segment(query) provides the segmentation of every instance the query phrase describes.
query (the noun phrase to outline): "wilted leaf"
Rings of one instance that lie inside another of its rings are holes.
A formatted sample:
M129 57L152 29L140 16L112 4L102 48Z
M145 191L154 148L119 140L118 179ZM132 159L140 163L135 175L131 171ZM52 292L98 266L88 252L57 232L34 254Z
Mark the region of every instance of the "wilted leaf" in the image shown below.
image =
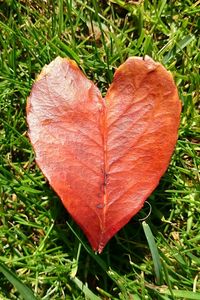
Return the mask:
M176 142L181 108L175 84L170 73L161 65L148 57L142 58L130 58L115 71L114 79L104 100L95 85L89 81L73 61L58 57L43 69L32 89L27 106L27 118L29 126L29 135L36 154L36 161L51 185L60 197L64 205L86 234L94 250L101 252L109 239L133 217L142 207L145 201L158 184L161 177L167 168Z

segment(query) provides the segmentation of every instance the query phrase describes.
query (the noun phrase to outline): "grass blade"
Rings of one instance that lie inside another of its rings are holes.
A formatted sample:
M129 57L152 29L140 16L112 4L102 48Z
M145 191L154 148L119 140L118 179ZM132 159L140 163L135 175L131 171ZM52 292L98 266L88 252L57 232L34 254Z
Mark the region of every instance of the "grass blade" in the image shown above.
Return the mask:
M37 299L34 295L32 291L25 285L21 282L17 276L12 272L2 263L0 263L0 270L4 275L13 285L18 291L22 297L26 300L37 300Z
M193 300L199 300L200 298L200 293L192 292L193 291L177 290L173 289L172 292L173 290L173 295L174 295L176 299L182 299L182 298L190 300L190 299ZM160 293L162 293L166 295L171 295L171 291L167 289Z
M97 300L101 300L101 298L97 296L88 288L86 284L82 284L84 283L81 281L76 277L70 279L78 286L78 287L84 294L86 298L86 299Z
M144 221L143 220L142 224L145 235L150 249L153 260L155 272L156 278L156 283L159 285L163 284L162 283L162 267L159 254L155 241L154 237L150 228L148 224Z

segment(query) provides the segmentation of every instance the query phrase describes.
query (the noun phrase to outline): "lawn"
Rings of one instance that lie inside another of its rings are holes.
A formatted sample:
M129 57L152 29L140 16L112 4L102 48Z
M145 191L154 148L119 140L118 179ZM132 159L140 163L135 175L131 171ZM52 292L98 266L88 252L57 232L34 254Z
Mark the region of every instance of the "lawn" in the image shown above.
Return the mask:
M85 0L61 0L55 1L29 0L5 0L0 2L0 195L0 300L25 299L29 300L38 299L80 299L124 299L136 300L149 299L200 299L200 175L198 170L200 145L199 93L200 79L198 72L200 61L199 47L200 43L200 1L147 0L135 1L113 0L107 1ZM32 84L44 65L49 63L57 56L68 57L76 61L87 77L95 82L104 96L116 68L130 56L143 56L147 54L163 64L174 76L182 103L182 113L178 141L168 170L162 178L159 185L150 197L144 207L108 244L101 255L95 254L91 249L84 235L68 214L35 163L33 150L27 135L26 110L26 100L30 92Z

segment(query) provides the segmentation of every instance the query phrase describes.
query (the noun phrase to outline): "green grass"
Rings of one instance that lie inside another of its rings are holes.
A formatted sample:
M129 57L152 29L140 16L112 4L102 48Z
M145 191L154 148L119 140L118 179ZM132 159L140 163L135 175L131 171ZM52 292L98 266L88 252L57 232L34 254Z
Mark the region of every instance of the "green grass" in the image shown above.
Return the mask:
M0 194L0 261L1 265L0 282L0 299L22 299L16 287L32 290L37 299L132 299L136 300L147 299L200 299L200 191L198 167L200 163L199 153L200 121L198 116L200 79L198 69L200 61L199 46L200 9L198 1L168 1L164 0L152 1L98 1L94 0L26 1L5 0L0 2ZM183 106L181 123L177 145L168 170L149 199L152 211L145 224L140 220L149 214L149 206L145 205L141 212L132 219L107 245L102 255L95 255L89 246L84 235L64 210L56 194L52 191L35 163L33 150L27 137L27 128L25 112L26 100L35 78L43 66L59 55L69 57L75 60L88 77L96 83L104 95L116 68L130 56L142 56L147 54L164 64L166 68L172 72L176 81ZM13 286L13 280L18 284Z

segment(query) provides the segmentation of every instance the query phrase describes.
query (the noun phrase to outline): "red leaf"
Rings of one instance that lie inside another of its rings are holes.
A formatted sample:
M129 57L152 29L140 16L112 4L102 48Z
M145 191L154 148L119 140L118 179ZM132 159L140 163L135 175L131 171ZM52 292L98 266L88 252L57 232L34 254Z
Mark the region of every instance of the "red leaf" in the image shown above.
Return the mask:
M144 59L136 57L128 59L115 73L113 82L110 87L104 100L96 86L88 80L73 61L59 57L45 67L33 87L27 106L27 116L29 127L29 135L36 154L36 161L51 185L60 197L64 205L71 215L84 231L94 249L100 253L110 238L130 220L142 207L145 201L158 184L161 177L166 170L170 160L177 138L181 107L176 88L171 74L167 72L163 66L148 57Z

